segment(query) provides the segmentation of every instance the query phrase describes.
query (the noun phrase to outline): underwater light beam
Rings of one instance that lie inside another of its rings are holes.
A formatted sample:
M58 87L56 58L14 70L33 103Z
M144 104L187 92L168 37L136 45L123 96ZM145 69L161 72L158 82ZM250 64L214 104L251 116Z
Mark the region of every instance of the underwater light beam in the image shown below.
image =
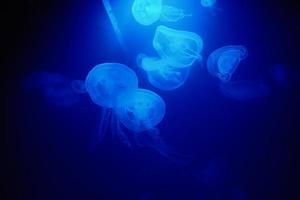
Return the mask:
M112 10L112 9L111 5L110 0L102 0L104 6L107 14L113 27L115 33L117 37L117 39L122 48L122 49L126 51L127 49L125 44L123 38L122 34L118 25L118 22Z

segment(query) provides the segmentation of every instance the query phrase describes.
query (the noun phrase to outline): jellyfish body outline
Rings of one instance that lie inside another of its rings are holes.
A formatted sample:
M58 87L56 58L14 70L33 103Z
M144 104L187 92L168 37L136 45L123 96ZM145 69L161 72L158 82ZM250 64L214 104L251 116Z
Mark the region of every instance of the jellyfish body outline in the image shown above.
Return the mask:
M201 60L202 56L200 54L203 48L203 41L201 37L197 34L193 32L178 30L170 28L160 25L156 29L153 41L153 46L159 56L163 59L171 66L180 68L184 67L188 67L192 65L197 60Z
M119 120L127 128L135 132L140 132L148 130L153 128L162 121L164 117L166 109L166 105L163 99L157 94L149 90L139 88L126 93L119 97L118 105L115 110Z
M95 66L88 74L85 81L85 86L86 90L89 94L93 102L98 105L103 107L112 108L116 105L118 96L127 91L138 87L138 79L135 72L127 66L119 63L104 63Z
M216 0L201 0L201 5L204 7L208 7L209 8L213 7L216 3Z
M137 57L137 65L144 70L147 74L148 80L152 86L162 90L173 90L178 88L182 86L186 81L189 75L190 71L190 67L182 68L175 68L167 64L167 62L163 59L156 57L149 57L144 54L139 54Z
M231 79L232 75L236 70L242 60L246 59L248 55L248 51L247 48L241 45L228 45L230 46L226 46L219 48L212 52L208 58L207 63L207 68L209 72L212 76L218 77L221 81L226 82L227 82Z

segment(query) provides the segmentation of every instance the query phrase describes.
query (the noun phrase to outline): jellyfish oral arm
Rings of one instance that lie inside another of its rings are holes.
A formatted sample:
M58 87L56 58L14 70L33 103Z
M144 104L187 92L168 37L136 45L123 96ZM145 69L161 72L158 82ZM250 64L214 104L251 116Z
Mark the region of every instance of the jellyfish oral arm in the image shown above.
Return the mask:
M102 2L105 8L107 14L109 18L115 33L118 41L121 46L124 49L122 50L126 50L127 49L123 39L122 33L119 27L118 22L112 10L110 0L102 0Z

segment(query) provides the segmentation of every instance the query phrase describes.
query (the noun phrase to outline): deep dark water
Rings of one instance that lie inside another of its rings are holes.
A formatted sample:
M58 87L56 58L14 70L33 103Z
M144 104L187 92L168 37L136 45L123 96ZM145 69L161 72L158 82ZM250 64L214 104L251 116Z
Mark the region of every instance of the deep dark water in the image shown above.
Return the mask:
M219 6L222 10L214 16L206 12L202 15L197 13L199 20L192 18L194 25L191 29L203 37L204 43L203 55L205 63L208 56L215 48L231 44L243 44L249 49L249 56L237 71L234 79L262 79L272 88L271 96L257 100L243 102L224 97L219 89L218 81L212 77L200 63L192 67L191 74L184 86L174 91L166 92L153 88L148 82L144 73L135 66L135 55L142 51L153 53L150 47L144 47L139 35L131 36L136 30L133 25L124 30L126 39L131 48L129 53L123 53L118 46L100 1L54 1L21 0L11 2L3 16L4 32L2 47L5 51L4 58L1 64L5 90L3 95L4 131L4 159L2 163L4 179L4 199L108 199L153 200L168 199L191 200L195 199L216 200L246 200L275 199L290 200L299 199L299 178L297 174L299 167L299 156L298 152L300 128L299 113L300 89L299 85L300 71L298 62L300 39L300 24L299 9L294 1L276 1L217 0ZM162 156L152 149L131 149L108 137L104 143L91 150L91 140L97 132L101 108L92 103L87 95L82 95L73 103L57 104L56 99L50 99L39 93L24 93L24 79L31 73L40 71L63 76L66 80L83 79L93 66L103 62L118 62L126 64L135 70L139 77L141 87L155 91L165 99L167 107L166 117L158 127L163 138L168 145L184 156L185 163L177 163ZM151 40L155 25L148 28L142 27L140 31ZM284 71L274 78L274 67L277 63L282 65ZM175 26L188 29L190 24L185 20Z

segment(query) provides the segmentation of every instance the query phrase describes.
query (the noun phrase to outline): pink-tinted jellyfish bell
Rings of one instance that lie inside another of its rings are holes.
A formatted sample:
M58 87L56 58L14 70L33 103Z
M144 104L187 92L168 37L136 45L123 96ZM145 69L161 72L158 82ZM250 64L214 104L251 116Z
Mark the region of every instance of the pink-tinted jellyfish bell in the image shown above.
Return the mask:
M232 45L230 46L225 46L218 49L211 53L211 54L208 59L207 64L207 68L210 74L215 77L219 78L221 81L225 82L230 81L231 78L234 72L235 72L241 61L248 57L248 53L247 48L241 45Z

